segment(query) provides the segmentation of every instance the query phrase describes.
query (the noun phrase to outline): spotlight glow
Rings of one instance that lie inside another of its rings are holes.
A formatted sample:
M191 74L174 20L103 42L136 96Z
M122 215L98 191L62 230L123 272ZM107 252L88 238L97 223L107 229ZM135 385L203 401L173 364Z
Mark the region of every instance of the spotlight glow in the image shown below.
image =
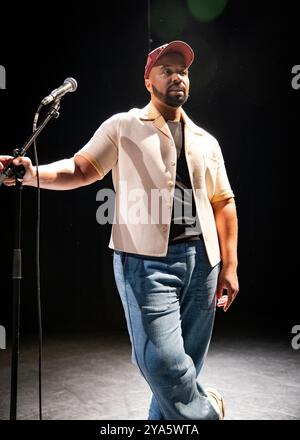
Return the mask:
M227 0L187 0L187 4L191 14L200 21L207 22L211 21L218 17L223 11L227 4Z

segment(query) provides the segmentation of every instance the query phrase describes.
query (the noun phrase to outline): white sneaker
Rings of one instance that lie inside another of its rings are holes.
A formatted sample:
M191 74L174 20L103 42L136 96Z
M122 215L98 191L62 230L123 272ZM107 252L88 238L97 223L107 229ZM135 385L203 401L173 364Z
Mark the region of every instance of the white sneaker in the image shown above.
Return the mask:
M208 388L205 390L211 402L218 413L219 415L219 420L224 420L225 414L225 405L223 396L215 389L213 388Z

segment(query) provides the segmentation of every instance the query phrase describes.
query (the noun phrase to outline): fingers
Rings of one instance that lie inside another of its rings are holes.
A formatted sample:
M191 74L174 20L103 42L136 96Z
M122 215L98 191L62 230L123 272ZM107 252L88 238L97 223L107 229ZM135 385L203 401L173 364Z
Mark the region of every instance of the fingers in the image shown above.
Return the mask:
M217 297L217 307L223 307L224 312L228 311L229 308L233 302L239 290L239 285L236 270L229 270L223 267L219 275L216 293ZM223 295L224 290L226 293L226 295Z
M31 161L30 158L22 156L18 157L15 159L11 156L4 155L0 155L0 171L2 170L12 161L14 165L20 165L29 166L31 165Z
M222 307L226 306L228 300L228 296L226 295L222 295L224 296L220 296L222 297L218 299L217 303L217 307Z
M1 155L0 158L0 172L12 161L13 157L11 156Z
M29 166L31 165L31 160L27 157L19 157L15 159L14 158L13 163L14 165L19 166L17 165Z
M226 312L227 312L229 308L232 304L238 292L237 290L233 290L230 292L228 292L228 298L226 303L223 309L225 313Z
M216 294L218 300L222 298L223 290L223 285L219 283L217 287Z
M217 296L217 307L223 307L224 312L226 312L229 308L233 302L238 292L238 290L227 290L228 294L226 295L222 295L222 293L220 297Z
M15 177L13 178L9 178L4 180L3 184L6 186L14 186L16 183Z
M0 156L0 174L11 162L16 166L20 166L20 165L24 166L27 176L30 175L32 164L30 158L20 156L15 159L11 156ZM7 186L14 186L16 183L15 176L10 176L4 180L3 184ZM25 176L21 179L26 180L26 176Z

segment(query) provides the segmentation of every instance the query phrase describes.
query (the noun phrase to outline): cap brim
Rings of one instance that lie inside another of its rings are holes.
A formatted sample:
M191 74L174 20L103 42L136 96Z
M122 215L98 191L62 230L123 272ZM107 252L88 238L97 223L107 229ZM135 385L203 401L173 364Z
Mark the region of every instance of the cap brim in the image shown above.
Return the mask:
M184 57L185 61L186 67L189 67L192 63L194 59L194 53L191 47L186 43L182 41L172 41L161 51L154 64L156 66L160 58L168 53L178 53L182 55Z

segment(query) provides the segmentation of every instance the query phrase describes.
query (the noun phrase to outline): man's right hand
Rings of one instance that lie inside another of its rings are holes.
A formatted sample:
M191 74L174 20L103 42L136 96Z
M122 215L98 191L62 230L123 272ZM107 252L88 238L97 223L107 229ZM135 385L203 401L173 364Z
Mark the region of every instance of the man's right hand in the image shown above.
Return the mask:
M32 164L31 160L27 157L19 157L15 159L14 160L12 156L0 156L0 172L1 174L6 167L12 161L15 166L23 165L25 169L25 174L22 179L23 183L29 182L31 180L35 177L35 169ZM15 185L15 178L16 177L13 176L6 178L3 183L7 186L11 186Z

